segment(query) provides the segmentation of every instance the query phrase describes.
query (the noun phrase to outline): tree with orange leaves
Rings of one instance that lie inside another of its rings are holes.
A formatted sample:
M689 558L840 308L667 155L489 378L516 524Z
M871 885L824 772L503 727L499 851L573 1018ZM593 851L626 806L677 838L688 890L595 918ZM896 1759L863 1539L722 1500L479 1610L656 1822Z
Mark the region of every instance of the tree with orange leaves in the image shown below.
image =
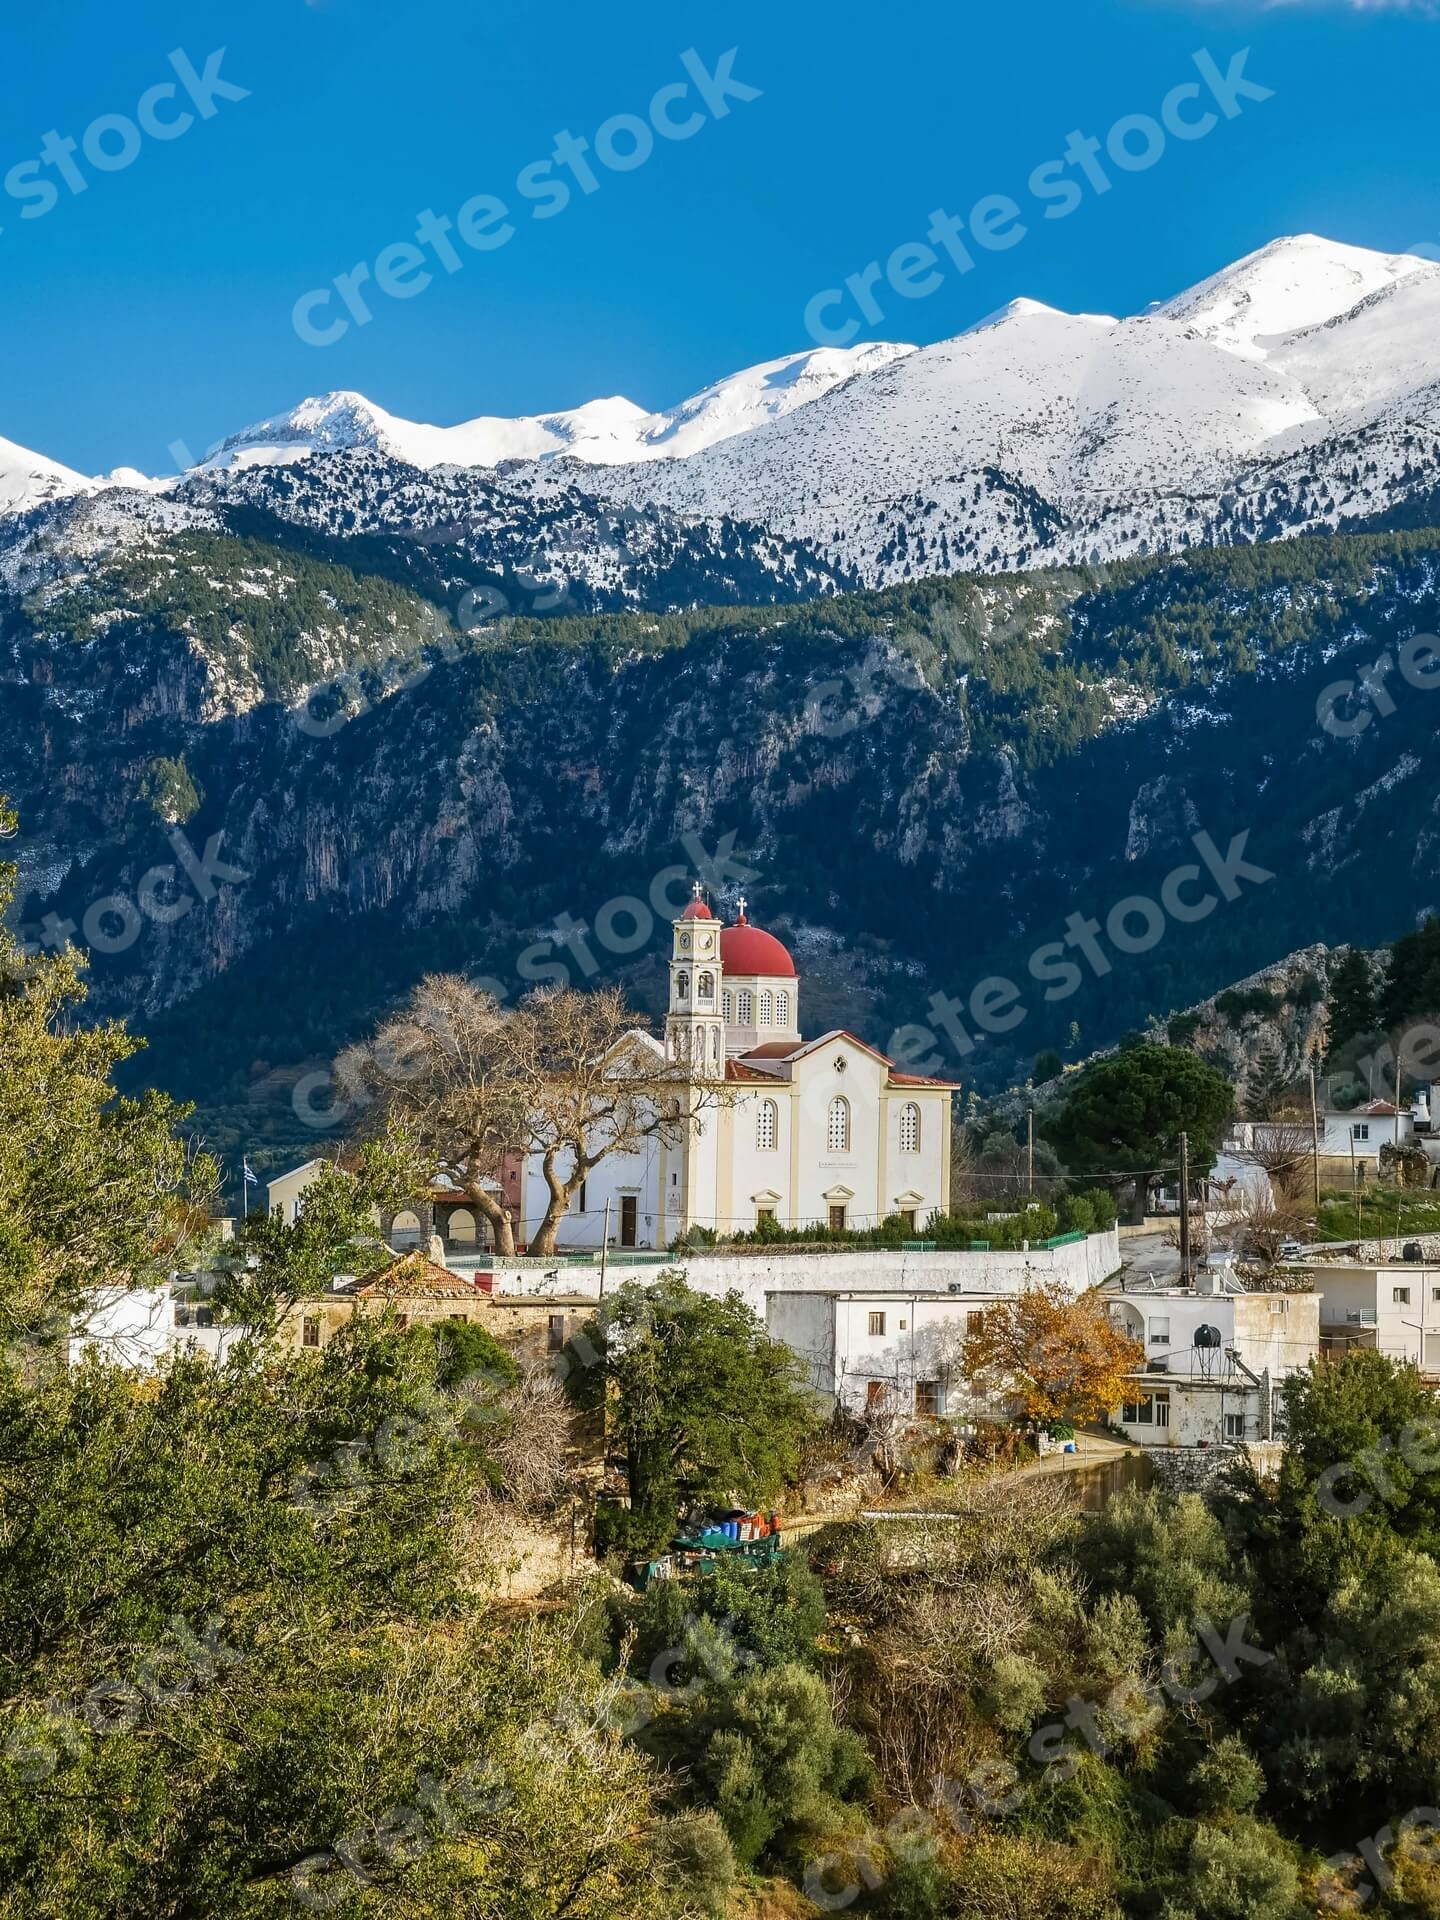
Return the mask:
M1127 1375L1144 1364L1144 1349L1111 1321L1102 1296L1092 1292L1073 1299L1063 1288L1053 1284L1032 1288L982 1311L978 1327L965 1338L961 1367L970 1385L1017 1398L1028 1421L1035 1425L1099 1420L1113 1413L1125 1399Z

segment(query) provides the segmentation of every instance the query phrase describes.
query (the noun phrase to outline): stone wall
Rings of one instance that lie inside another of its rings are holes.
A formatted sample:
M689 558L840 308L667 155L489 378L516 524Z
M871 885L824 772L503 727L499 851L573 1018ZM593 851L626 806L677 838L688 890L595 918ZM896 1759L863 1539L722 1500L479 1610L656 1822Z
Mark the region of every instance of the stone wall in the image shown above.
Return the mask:
M1157 1448L1149 1450L1155 1484L1171 1492L1205 1492L1213 1485L1223 1470L1246 1455L1263 1476L1277 1470L1284 1451L1281 1442L1259 1442L1246 1445L1218 1445L1209 1447Z

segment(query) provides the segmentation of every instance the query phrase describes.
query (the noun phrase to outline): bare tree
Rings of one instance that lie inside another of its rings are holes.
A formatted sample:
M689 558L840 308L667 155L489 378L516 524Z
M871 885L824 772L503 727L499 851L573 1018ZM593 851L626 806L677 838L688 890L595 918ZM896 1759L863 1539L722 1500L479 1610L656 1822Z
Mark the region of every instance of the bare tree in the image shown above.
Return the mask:
M950 1212L958 1212L978 1197L979 1189L977 1178L977 1152L969 1130L963 1125L956 1125L952 1130L951 1157L951 1181L949 1198Z
M537 1365L524 1372L515 1386L502 1392L501 1401L510 1421L496 1436L487 1436L486 1445L500 1469L504 1494L523 1512L539 1512L554 1504L567 1483L567 1462L572 1412L552 1368Z
M546 1212L530 1243L534 1253L553 1254L559 1225L589 1175L610 1156L636 1154L652 1141L676 1147L700 1129L705 1111L733 1099L722 1077L692 1064L672 1062L655 1039L639 1028L620 988L590 993L545 988L527 997L507 1024L507 1058L521 1090L526 1113L524 1145L538 1157L548 1196Z
M410 1137L420 1157L448 1176L489 1224L497 1252L514 1253L513 1224L499 1189L505 1157L525 1138L529 1118L523 1089L513 1070L509 1040L510 1020L495 999L459 976L428 976L417 985L405 1006L382 1022L369 1042L348 1049L336 1063L337 1078L347 1097L364 1108L360 1132L378 1135L397 1130Z
M1309 1122L1297 1116L1282 1115L1255 1123L1253 1130L1253 1143L1245 1157L1266 1172L1278 1198L1288 1202L1297 1199L1314 1150L1313 1130Z
M548 1194L545 1216L529 1242L533 1253L554 1254L559 1225L589 1175L610 1155L636 1153L652 1140L676 1147L701 1125L703 1112L732 1098L719 1074L668 1059L662 1046L641 1028L618 987L592 993L540 988L507 1013L494 998L458 976L429 976L416 987L405 1006L382 1023L370 1041L344 1052L335 1069L343 1091L363 1108L362 1134L404 1133L433 1168L447 1175L489 1223L497 1252L514 1253L513 1224L499 1188L506 1159L517 1153L536 1155Z
M1278 1195L1273 1198L1250 1189L1241 1189L1234 1199L1234 1209L1226 1229L1226 1236L1234 1250L1271 1262L1277 1258L1284 1242L1308 1232L1312 1218L1300 1207Z

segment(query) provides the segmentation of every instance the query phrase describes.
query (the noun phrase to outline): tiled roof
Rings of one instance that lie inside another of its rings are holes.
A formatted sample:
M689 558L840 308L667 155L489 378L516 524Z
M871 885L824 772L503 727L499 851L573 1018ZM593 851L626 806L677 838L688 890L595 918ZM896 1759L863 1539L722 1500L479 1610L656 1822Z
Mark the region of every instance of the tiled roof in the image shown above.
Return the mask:
M956 1090L958 1084L921 1075L906 1074L898 1071L887 1056L846 1029L835 1029L812 1040L798 1044L784 1041L771 1041L751 1049L743 1057L744 1061L756 1060L779 1061L803 1058L824 1047L840 1041L848 1042L871 1056L887 1068L890 1083L899 1086Z
M429 1259L427 1255L417 1249L398 1258L369 1282L355 1290L357 1296L364 1298L387 1297L475 1299L481 1296L475 1285Z

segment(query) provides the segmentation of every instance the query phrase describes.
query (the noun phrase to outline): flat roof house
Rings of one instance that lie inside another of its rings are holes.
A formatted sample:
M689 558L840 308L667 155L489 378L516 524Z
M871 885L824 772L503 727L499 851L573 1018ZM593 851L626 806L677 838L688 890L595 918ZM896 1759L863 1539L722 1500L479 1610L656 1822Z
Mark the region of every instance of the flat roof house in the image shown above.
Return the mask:
M1440 1376L1440 1266L1402 1263L1363 1264L1326 1262L1316 1264L1312 1281L1320 1297L1320 1328L1322 1351L1336 1358L1353 1347L1370 1347L1398 1362L1410 1361L1426 1372Z
M1282 1378L1307 1366L1320 1347L1320 1298L1315 1292L1251 1291L1222 1274L1201 1274L1193 1288L1114 1280L1103 1287L1112 1321L1144 1347L1145 1361L1130 1377L1130 1394L1118 1417L1128 1437L1143 1445L1177 1447L1267 1441L1276 1436L1276 1389Z

